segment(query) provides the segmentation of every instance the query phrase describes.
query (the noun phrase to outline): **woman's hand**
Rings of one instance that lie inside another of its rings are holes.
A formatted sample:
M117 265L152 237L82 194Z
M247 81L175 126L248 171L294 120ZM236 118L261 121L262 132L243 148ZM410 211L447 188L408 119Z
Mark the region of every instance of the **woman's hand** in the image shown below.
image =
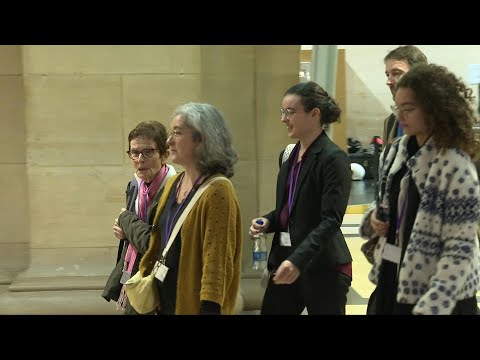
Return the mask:
M119 225L118 222L118 218L116 218L113 227L114 236L118 239L120 240L125 239L125 235L122 229Z
M373 230L377 235L382 236L386 236L387 233L389 228L389 222L385 222L378 220L377 215L377 209L375 209L372 213L370 217L370 224Z
M283 284L292 284L300 275L300 271L290 260L284 260L281 264L276 271L274 276L272 280L276 285Z
M249 233L251 236L256 235L260 233L265 233L268 231L269 225L269 220L265 218L261 217L262 218L256 218L252 220L252 224L249 230ZM263 221L263 224L258 224L257 221L260 221L258 220Z

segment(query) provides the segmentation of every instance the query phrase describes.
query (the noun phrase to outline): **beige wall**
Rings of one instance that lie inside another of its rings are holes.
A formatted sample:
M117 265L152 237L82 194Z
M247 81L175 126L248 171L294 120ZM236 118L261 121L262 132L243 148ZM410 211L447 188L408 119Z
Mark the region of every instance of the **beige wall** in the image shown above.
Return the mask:
M111 231L114 218L124 204L125 187L133 173L130 161L126 155L128 132L141 120L158 120L167 125L176 106L187 101L211 102L223 111L231 128L240 158L233 181L237 191L243 214L245 239L244 270L249 273L251 251L248 239L248 228L251 218L270 210L274 205L278 155L289 141L278 115L283 92L298 81L300 46L246 46L23 46L4 50L16 55L18 61L0 63L6 69L15 69L18 89L16 111L25 109L24 121L19 115L8 123L12 144L24 143L14 157L1 158L0 166L19 166L25 173L18 190L29 189L23 207L16 207L17 215L8 221L13 233L13 242L26 241L31 256L23 255L25 262L31 266L16 278L11 288L20 292L22 282L31 284L32 278L83 276L98 277L100 285L113 266L117 243ZM12 220L26 218L28 227L11 227ZM15 80L9 79L5 93L14 94ZM22 72L26 100L22 98ZM3 186L4 196L13 196Z
M0 144L0 202L0 284L10 282L11 273L27 267L29 228L27 178L25 163L25 138L24 91L22 81L22 62L20 46L0 46L0 119L2 138Z
M199 46L24 46L25 82L27 97L26 107L28 176L31 199L30 209L31 221L31 249L47 247L59 248L64 247L77 248L114 246L116 242L111 230L113 220L123 205L125 187L133 172L130 162L126 154L128 132L141 120L159 120L165 124L174 107L183 101L199 99L200 90L199 69ZM49 204L49 211L45 211L45 204Z

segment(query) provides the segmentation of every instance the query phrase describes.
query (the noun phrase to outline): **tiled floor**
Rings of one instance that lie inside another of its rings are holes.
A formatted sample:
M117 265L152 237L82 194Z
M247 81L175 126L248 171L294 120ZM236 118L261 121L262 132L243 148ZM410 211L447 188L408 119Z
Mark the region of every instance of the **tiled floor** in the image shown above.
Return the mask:
M363 180L361 181L352 181L350 194L349 201L349 205L366 204L371 203L374 199L374 180Z
M358 235L358 225L362 216L361 214L345 214L342 231L346 236L346 241L353 258L352 267L353 276L352 283L348 297L347 307L346 311L347 315L365 315L369 296L373 291L375 286L368 279L367 275L371 268L371 265L360 250L361 246L365 240L361 239Z
M364 241L358 235L358 227L362 214L349 214L348 208L344 219L342 231L347 241L348 246L353 258L352 268L353 274L352 285L348 297L347 307L346 311L347 315L361 315L365 314L369 297L375 286L368 280L367 276L371 266L365 258L360 248ZM374 199L374 180L364 180L362 181L352 181L351 191L349 201L349 205L359 205L371 203Z

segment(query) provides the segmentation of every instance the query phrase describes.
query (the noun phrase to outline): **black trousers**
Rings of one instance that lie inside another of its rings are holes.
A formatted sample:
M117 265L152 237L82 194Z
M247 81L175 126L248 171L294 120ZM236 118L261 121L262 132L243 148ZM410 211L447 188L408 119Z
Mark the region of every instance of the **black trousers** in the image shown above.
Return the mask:
M333 270L318 272L307 272L301 275L294 283L287 285L277 285L273 283L271 275L268 283L263 300L260 315L300 315L306 307L309 315L345 315L345 311L348 291L351 284L351 277Z

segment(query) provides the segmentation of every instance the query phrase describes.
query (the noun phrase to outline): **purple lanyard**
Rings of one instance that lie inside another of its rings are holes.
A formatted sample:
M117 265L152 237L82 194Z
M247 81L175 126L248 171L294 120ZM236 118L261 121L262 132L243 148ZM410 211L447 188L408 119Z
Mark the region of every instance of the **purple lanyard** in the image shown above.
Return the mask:
M172 232L173 228L173 222L176 216L179 212L180 210L183 206L186 200L194 190L196 186L202 175L199 175L195 181L192 187L188 193L182 201L173 215L172 219L171 216L171 206L169 209L167 214L166 229L166 233L165 231L166 236L164 242L165 245L168 241ZM176 191L175 200L173 201L176 201L182 183L185 175L185 173L184 173Z
M294 158L294 164L290 172L289 190L288 197L288 215L290 216L293 205L293 199L298 179L303 162L303 159L300 160L299 165L297 162L297 158L300 148L301 147L299 147L296 152ZM297 166L298 166L297 173L296 170ZM295 181L293 181L294 179L294 174L295 176Z
M399 216L397 216L396 231L397 235L398 234L405 211L408 198L409 185L407 185L405 196Z

